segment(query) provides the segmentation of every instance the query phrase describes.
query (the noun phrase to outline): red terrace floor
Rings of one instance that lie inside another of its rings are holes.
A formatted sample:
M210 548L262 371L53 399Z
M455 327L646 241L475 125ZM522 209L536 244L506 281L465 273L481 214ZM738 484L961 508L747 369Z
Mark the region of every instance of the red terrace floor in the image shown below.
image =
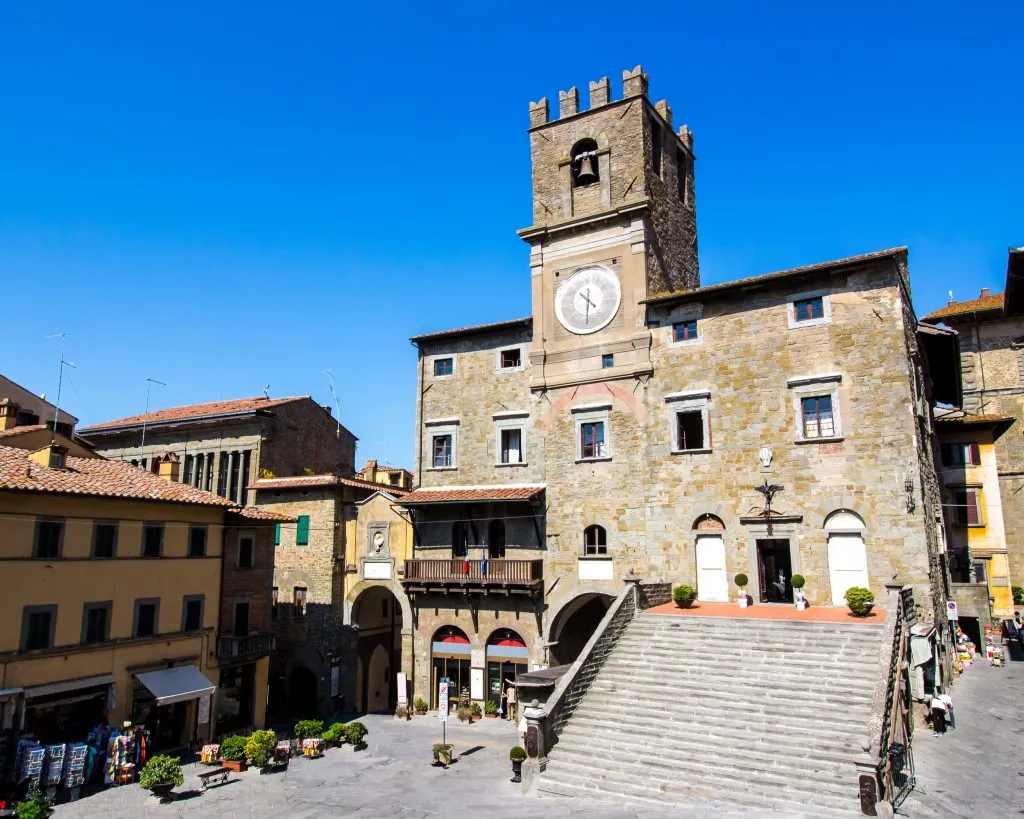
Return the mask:
M847 608L831 607L810 607L802 611L789 604L756 604L743 609L736 603L704 603L696 602L688 609L679 608L673 601L647 610L643 614L736 618L818 622L836 622L881 625L885 623L885 611L877 608L866 617L854 617Z

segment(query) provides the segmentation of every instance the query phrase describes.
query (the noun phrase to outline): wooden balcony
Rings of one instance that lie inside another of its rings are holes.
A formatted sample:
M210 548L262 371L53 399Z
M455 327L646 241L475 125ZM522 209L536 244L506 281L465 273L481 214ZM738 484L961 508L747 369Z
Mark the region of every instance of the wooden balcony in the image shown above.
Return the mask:
M423 593L446 593L520 595L537 595L543 590L543 559L488 559L485 566L479 558L470 559L468 563L462 558L441 559L412 559L406 561L403 584L408 594Z
M240 637L219 635L217 639L217 657L220 662L246 660L268 655L275 649L275 634L256 634Z

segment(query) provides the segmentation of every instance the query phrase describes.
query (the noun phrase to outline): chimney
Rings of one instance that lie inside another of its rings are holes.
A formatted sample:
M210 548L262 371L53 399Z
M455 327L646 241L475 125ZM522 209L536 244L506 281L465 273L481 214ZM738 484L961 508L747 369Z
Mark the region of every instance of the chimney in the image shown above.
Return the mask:
M377 478L378 463L376 459L368 459L363 470L363 479L372 482L376 482Z
M0 400L0 430L5 430L13 428L16 424L18 410L19 406L15 404L8 398L4 398Z
M180 464L179 459L175 453L171 452L167 452L159 461L158 472L158 476L162 479L172 482L179 482L179 468Z
M990 296L990 289L986 287L981 289L981 293L980 297L985 298Z
M326 404L321 406L328 414L329 415L333 416L333 411L331 406Z
M56 469L62 469L66 467L67 448L57 444L52 443L44 447L29 454L29 459L40 466Z

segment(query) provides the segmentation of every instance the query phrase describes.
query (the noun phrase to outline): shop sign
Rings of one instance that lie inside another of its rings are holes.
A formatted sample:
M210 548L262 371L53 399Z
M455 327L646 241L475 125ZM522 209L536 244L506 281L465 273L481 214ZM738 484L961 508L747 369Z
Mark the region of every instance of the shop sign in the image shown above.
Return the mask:
M956 602L951 600L946 602L946 609L947 619L951 621L958 621L958 606Z
M442 722L448 722L449 700L449 682L448 678L443 678L439 681L438 704L439 717Z
M405 708L408 704L408 690L406 675L402 672L397 673L397 693L398 705Z
M471 668L471 699L479 701L484 699L484 669L480 668Z
M471 652L471 668L485 668L485 651L482 649L473 649Z
M211 697L207 695L199 698L198 709L198 725L204 725L210 723L210 717Z

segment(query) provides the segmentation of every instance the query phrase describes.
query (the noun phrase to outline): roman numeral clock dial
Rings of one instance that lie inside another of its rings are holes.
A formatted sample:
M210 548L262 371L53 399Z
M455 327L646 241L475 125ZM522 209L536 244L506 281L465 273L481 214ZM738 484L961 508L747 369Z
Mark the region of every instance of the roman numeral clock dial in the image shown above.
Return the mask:
M600 266L588 266L574 272L561 282L557 289L555 299L556 315L562 325L570 332L583 335L593 333L607 326L615 316L620 304L621 290L618 278L612 271Z

